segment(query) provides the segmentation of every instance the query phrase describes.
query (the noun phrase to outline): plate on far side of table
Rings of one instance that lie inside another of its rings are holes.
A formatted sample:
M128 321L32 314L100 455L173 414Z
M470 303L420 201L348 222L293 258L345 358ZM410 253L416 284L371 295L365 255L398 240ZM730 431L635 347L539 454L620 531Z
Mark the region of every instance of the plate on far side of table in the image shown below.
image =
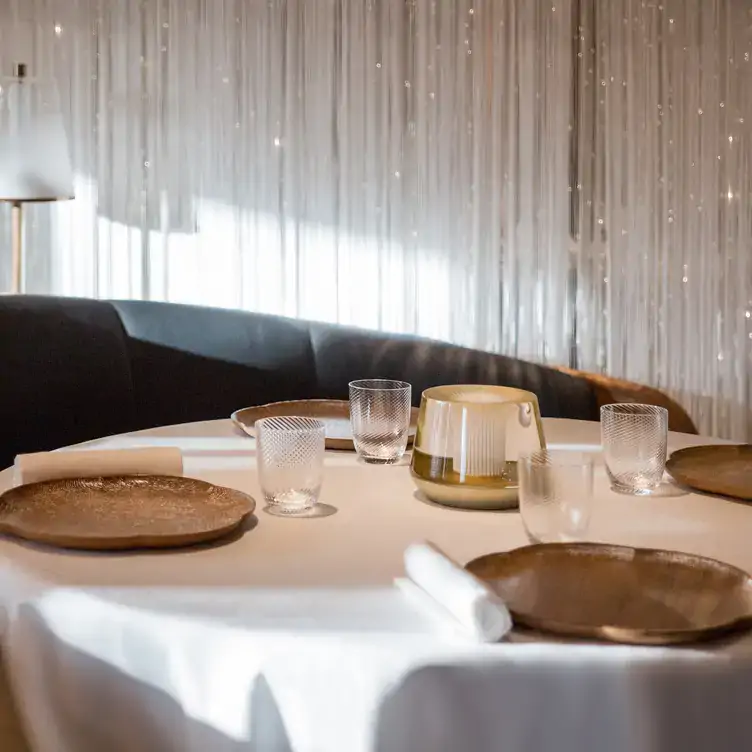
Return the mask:
M113 550L180 547L217 539L238 529L254 510L256 502L245 493L191 478L152 475L60 479L28 484L13 488L0 495L0 532L24 539L64 548L95 550Z
M325 400L311 399L271 403L264 405L244 408L236 411L231 415L232 422L249 436L255 437L254 423L261 418L287 416L300 416L321 419L326 423L326 449L354 451L354 447L350 423L349 402L342 400ZM407 445L411 445L415 434L419 410L411 407L411 420Z
M468 563L466 569L489 585L505 600L516 624L559 635L645 645L670 645L710 639L730 632L752 627L752 577L740 569L709 558L677 552L586 543L532 545L508 552L483 556Z
M733 497L752 502L752 445L706 445L677 450L671 454L666 464L667 471L678 483L698 491Z

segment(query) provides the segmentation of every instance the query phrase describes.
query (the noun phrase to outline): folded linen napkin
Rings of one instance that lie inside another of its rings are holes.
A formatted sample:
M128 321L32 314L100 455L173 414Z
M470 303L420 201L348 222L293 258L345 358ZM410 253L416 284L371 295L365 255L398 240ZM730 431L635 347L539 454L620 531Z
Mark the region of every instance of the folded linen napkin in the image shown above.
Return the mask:
M15 460L15 484L24 484L64 478L146 474L179 476L183 475L182 453L178 447L148 447L132 449L47 452L18 455Z
M501 598L489 587L450 558L432 543L411 544L404 554L405 568L408 580L398 580L397 585L410 596L414 603L423 605L433 612L453 621L464 633L481 642L496 642L509 632L512 626L511 615Z

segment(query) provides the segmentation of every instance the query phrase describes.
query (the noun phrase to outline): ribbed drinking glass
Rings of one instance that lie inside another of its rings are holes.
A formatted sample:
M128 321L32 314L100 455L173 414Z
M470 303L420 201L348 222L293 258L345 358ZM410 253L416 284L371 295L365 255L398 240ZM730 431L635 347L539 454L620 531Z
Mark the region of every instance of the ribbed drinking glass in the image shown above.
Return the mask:
M354 445L359 456L366 462L376 464L392 464L398 462L405 453L409 432L411 409L411 385L403 381L384 379L366 379L349 382L350 416Z
M624 403L601 406L601 438L606 468L614 490L629 494L648 494L659 485L664 473L667 451L668 413L665 408L653 405Z
M257 460L260 484L267 504L266 512L280 516L308 516L317 503L322 483L325 448L325 422L316 419L292 416L263 418L255 423L257 443Z

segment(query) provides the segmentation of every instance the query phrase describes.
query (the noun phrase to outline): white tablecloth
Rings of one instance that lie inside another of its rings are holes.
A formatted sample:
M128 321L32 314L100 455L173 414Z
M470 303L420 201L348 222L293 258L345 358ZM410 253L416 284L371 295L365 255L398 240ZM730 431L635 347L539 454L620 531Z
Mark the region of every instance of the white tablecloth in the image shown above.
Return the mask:
M255 527L230 544L181 552L103 555L58 552L5 540L0 541L0 596L8 604L27 602L11 612L4 647L13 685L34 748L42 752L104 750L292 750L302 752L541 751L752 750L752 719L745 714L752 685L752 652L749 640L677 650L567 644L516 635L511 643L483 647L467 643L411 609L390 583L402 572L402 552L413 540L430 539L460 561L527 543L518 514L448 510L417 498L406 467L360 466L351 454L328 454L322 501L338 507L337 515L316 520L286 520L259 513ZM713 556L752 571L752 508L699 495L634 498L611 494L602 467L597 470L597 506L590 537L605 541L680 549ZM186 474L259 494L250 439L237 435L227 421L166 428L102 441L103 446L177 445L184 449ZM548 443L598 447L597 423L545 420ZM708 440L671 435L671 449Z

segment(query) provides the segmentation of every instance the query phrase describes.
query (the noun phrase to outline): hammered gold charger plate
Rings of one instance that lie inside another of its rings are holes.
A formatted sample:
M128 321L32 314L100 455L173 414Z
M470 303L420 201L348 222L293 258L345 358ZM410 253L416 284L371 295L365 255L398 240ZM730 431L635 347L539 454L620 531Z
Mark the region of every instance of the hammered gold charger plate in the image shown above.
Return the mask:
M516 624L564 636L643 645L666 645L700 641L752 626L752 578L744 571L712 559L678 552L584 543L567 544L538 544L503 553L486 555L467 563L467 570L490 585L505 600Z
M279 402L236 410L231 416L233 423L241 430L250 436L255 437L254 423L262 418L273 417L300 416L321 419L326 425L326 434L325 445L327 449L338 450L355 451L350 423L349 402L341 400L325 400L311 399ZM411 421L408 438L408 445L411 445L416 432L418 408L411 408Z
M666 464L666 469L675 480L682 485L698 491L738 498L747 501L752 501L752 445L707 445L688 448L672 452Z
M100 550L179 547L214 540L237 529L255 509L255 501L247 494L191 478L145 475L60 479L19 486L0 494L0 532L28 540L65 548Z

